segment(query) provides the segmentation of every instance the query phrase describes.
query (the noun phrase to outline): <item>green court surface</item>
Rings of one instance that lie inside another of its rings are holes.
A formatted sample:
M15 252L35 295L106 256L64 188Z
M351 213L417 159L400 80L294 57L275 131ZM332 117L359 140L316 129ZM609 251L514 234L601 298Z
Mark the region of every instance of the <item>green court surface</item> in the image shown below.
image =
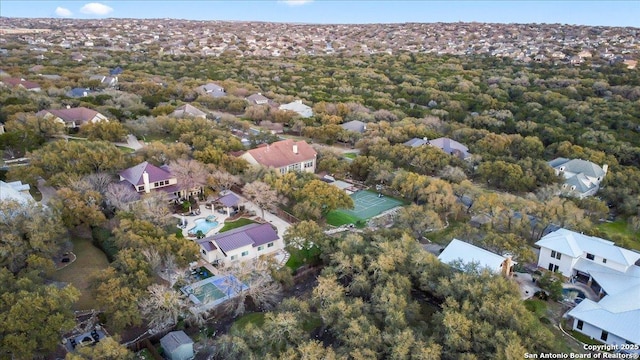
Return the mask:
M366 190L362 190L350 195L354 203L354 208L349 210L345 209L336 210L328 214L327 221L332 225L337 226L350 223L354 223L353 219L360 220L366 220L395 207L404 205L402 201L386 196L378 197L378 193Z

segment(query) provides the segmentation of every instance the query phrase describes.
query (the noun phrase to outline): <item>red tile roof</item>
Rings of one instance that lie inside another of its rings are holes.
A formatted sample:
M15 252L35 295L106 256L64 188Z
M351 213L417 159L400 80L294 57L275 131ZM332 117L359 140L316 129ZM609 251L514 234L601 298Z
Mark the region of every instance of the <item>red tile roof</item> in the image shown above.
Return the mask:
M259 163L264 166L278 168L298 163L315 159L318 153L308 144L304 141L296 141L292 139L288 139L273 143L267 146L260 147L246 151ZM294 145L297 145L297 153L294 153Z

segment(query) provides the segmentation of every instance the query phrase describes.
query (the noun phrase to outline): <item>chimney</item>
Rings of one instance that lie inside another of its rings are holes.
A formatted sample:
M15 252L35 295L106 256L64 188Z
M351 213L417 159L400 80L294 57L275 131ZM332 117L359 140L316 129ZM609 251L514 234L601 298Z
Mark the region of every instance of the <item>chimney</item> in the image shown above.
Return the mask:
M66 109L70 109L72 107L70 105L66 105Z
M149 176L147 172L145 170L143 173L143 178L145 193L150 193L150 185Z
M602 167L603 170L605 174L608 172L608 164L604 164Z
M294 154L298 154L298 146L295 142L293 145L293 152Z

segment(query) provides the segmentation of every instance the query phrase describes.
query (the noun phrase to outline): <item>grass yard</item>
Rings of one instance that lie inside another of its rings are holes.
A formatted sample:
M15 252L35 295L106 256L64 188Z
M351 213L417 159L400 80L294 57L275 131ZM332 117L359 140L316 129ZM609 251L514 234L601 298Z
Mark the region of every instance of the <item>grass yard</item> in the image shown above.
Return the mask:
M255 312L257 313L252 313L246 314L240 317L236 320L231 327L230 333L238 333L242 331L249 323L251 323L259 327L263 326L265 319L265 313Z
M313 260L315 258L320 255L320 248L314 246L309 249L300 249L298 250L292 249L289 251L290 257L285 265L294 271L301 266L305 264L305 259Z
M334 226L339 226L352 223L355 224L361 219L353 215L345 213L339 210L333 210L327 214L326 219L327 223Z
M220 229L219 233L220 233L234 229L243 226L250 224L256 223L256 221L246 218L241 218L237 220L230 222L225 222L223 227Z
M350 159L354 159L359 155L356 153L344 153L343 156Z
M444 245L448 243L452 239L455 232L463 223L461 222L450 220L448 227L442 230L430 232L425 235L428 239L437 244Z
M127 154L133 153L136 151L133 149L128 147L120 146L116 146L122 153Z
M50 277L54 280L71 284L81 292L78 302L73 305L73 310L88 310L96 307L95 299L89 290L89 285L90 275L95 272L106 269L109 264L106 256L101 250L94 246L91 240L77 237L73 237L71 240L73 244L73 251L77 258L74 262L64 268L57 271Z
M624 220L618 220L614 222L605 222L598 225L598 229L605 233L607 235L607 239L614 241L620 246L624 247L628 247L636 250L640 250L640 232L634 232L629 229L627 222ZM622 243L618 240L619 237L623 239Z

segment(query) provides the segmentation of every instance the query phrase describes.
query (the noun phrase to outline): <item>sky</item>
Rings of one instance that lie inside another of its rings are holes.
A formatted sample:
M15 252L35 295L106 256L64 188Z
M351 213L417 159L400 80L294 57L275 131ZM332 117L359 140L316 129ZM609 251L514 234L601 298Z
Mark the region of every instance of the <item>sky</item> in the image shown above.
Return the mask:
M372 1L310 0L265 0L243 1L236 0L164 1L91 1L21 0L0 0L0 17L74 18L82 19L99 18L168 18L198 20L255 21L309 23L334 23L351 24L356 23L453 22L528 23L554 23L579 25L630 26L640 28L640 0L616 1L557 1L553 0L539 1L484 1L480 0L424 1L420 0L404 1L376 0Z

